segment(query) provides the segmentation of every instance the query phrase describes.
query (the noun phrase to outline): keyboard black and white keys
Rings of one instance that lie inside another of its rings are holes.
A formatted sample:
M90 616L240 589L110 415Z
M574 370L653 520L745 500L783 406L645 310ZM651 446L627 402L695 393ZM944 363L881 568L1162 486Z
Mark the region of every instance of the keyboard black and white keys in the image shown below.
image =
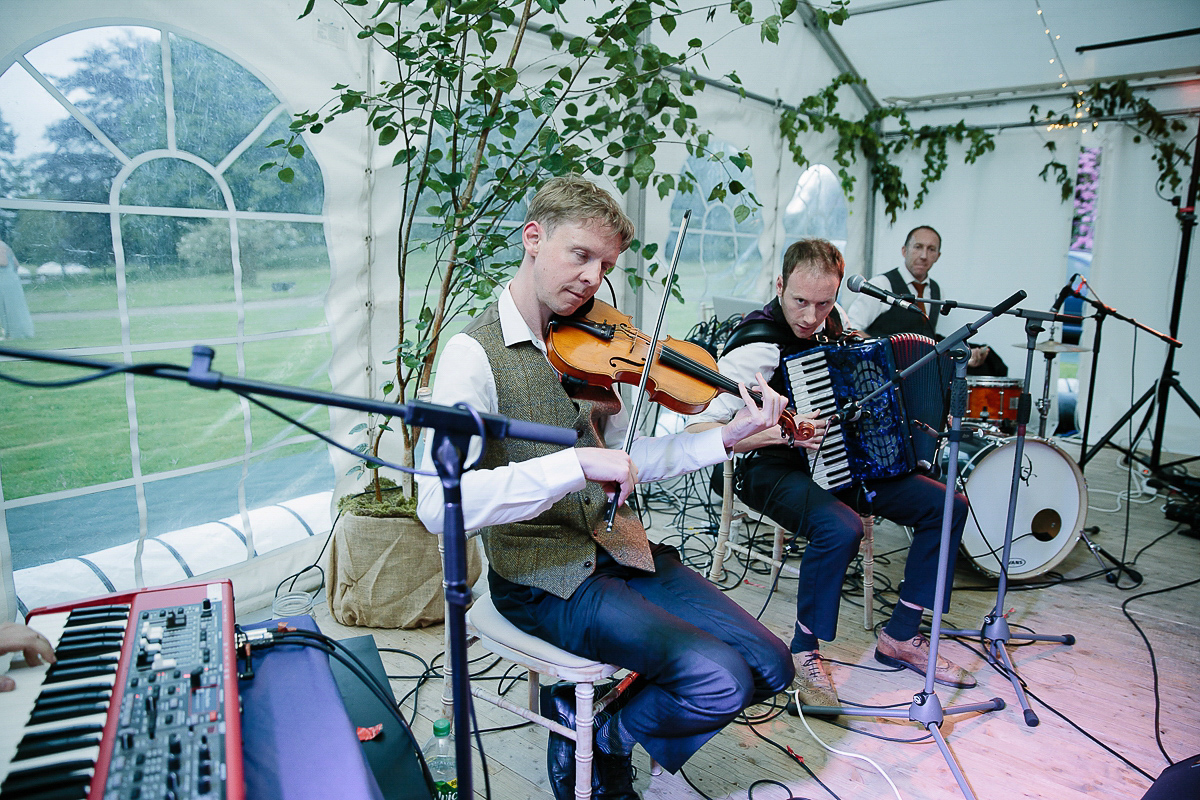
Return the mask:
M233 625L232 589L228 581L139 591L90 600L71 608L40 609L31 613L27 623L52 641L58 661L52 666L17 668L10 673L18 685L17 692L0 697L0 709L6 719L24 720L24 726L6 725L0 735L0 799L87 798L94 800L134 800L138 798L203 798L240 800L244 795Z
M819 417L826 419L838 410L824 349L797 354L784 362L788 383L789 395L798 415L816 411ZM812 453L806 453L814 483L830 492L850 486L853 481L840 423L829 423L820 448L814 457Z
M935 431L943 427L951 369L947 357L940 355L870 401L861 419L831 424L815 463L809 458L815 483L829 490L837 490L865 480L898 477L932 461L937 439L913 433L914 420ZM850 402L858 403L898 373L934 349L933 339L912 334L897 334L890 337L819 346L783 359L787 391L798 413L817 411L823 419L846 409Z

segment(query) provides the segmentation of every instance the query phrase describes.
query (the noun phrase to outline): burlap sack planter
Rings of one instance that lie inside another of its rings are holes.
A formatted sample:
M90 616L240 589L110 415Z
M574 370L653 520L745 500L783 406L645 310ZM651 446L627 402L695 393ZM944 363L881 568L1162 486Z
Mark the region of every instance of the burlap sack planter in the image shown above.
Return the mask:
M344 625L386 628L417 628L444 622L444 613L441 563L437 545L439 539L413 518L359 516L343 513L336 524L329 560L329 608L333 618ZM477 544L468 542L468 585L473 585L482 573L482 562Z

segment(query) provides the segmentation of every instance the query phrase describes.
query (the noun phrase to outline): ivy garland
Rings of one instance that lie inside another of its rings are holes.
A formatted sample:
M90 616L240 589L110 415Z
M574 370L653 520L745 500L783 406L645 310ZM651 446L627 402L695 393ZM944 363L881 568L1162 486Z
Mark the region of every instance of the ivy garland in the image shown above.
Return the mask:
M803 99L795 109L786 109L780 116L780 130L796 164L804 168L810 164L798 139L810 130L820 133L831 128L838 136L833 158L842 189L852 202L856 177L849 171L860 155L867 160L869 171L891 222L895 222L899 211L908 208L909 189L894 158L906 148L923 152L924 158L918 192L912 200L912 208L921 207L932 185L941 179L948 164L947 145L968 143L962 160L968 165L995 148L994 135L984 128L970 127L963 120L951 125L912 127L904 110L897 108L871 108L860 120L850 120L838 113L839 88L866 81L844 72L823 89ZM1187 130L1185 123L1177 119L1169 120L1144 98L1136 96L1125 80L1106 85L1094 84L1084 93L1079 107L1088 106L1087 117L1074 118L1051 111L1038 120L1038 106L1031 107L1031 123L1063 126L1083 124L1132 115L1131 125L1139 132L1133 141L1140 142L1143 135L1151 141L1159 171L1158 185L1177 189L1183 179L1179 168L1190 165L1191 155L1173 141L1171 134ZM1044 181L1052 179L1060 185L1064 203L1074 195L1073 170L1056 158L1056 142L1045 143L1052 157L1039 174ZM899 129L884 136L882 122L887 119L896 119Z

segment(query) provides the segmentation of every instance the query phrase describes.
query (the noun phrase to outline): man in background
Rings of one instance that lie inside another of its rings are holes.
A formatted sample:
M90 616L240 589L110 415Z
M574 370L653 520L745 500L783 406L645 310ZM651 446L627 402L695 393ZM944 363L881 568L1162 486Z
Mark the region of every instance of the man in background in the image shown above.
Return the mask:
M870 279L869 283L908 300L924 298L940 300L942 296L940 286L929 277L930 270L940 257L942 244L941 236L933 227L921 225L910 231L901 250L904 264ZM914 333L937 339L938 308L919 304L920 312L889 305L868 295L858 293L846 308L849 329L864 332L873 338L899 333ZM971 354L968 363L969 375L1007 376L1007 366L988 346L971 344Z

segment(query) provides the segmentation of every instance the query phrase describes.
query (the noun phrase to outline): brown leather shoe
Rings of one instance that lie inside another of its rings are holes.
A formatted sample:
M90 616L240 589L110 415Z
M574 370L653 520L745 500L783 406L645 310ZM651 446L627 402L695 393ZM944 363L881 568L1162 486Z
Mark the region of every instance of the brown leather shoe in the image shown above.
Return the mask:
M792 653L796 675L792 685L802 706L837 707L839 703L835 688L823 665L823 660L818 650Z
M918 634L910 640L900 641L890 636L885 631L880 633L874 658L879 662L890 666L908 668L925 677L929 656L929 639L923 634ZM934 680L938 683L957 688L970 688L976 686L976 681L971 674L939 654L936 661Z

